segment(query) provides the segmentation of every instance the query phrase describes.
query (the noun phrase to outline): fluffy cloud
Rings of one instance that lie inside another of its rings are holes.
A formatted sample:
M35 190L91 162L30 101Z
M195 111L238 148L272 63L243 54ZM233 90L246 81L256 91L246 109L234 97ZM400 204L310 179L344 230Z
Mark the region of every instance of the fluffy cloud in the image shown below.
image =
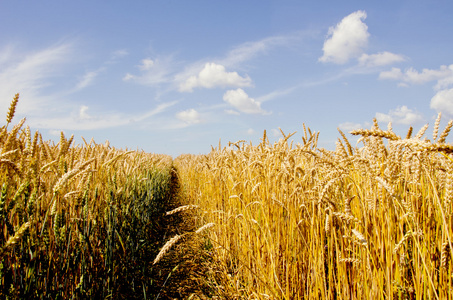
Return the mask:
M449 71L445 77L439 79L435 87L436 90L444 89L448 87L453 85L453 64L451 65L449 65L448 68Z
M367 46L369 34L367 25L362 20L366 18L366 12L362 11L357 11L341 19L343 20L334 27L329 28L328 37L324 44L323 49L324 55L318 59L322 62L332 62L338 64L343 64L347 62L352 58L358 57L362 54L365 47Z
M448 66L443 65L438 69L423 69L421 73L413 68L408 69L404 72L398 68L393 68L389 71L380 72L379 79L387 79L394 80L409 84L421 84L432 81L438 81L436 88L438 89L447 87L449 85L453 84L453 65Z
M446 89L438 92L436 94L431 100L430 107L438 111L444 112L450 115L453 115L453 89Z
M375 54L369 55L364 53L360 56L358 60L360 65L370 67L382 66L404 61L406 60L404 56L385 51L386 52L382 52Z
M423 118L421 114L411 109L406 106L402 106L392 110L390 110L388 114L380 113L376 113L376 119L380 122L386 123L391 122L408 125L412 125L419 122L423 121Z
M196 124L201 122L200 115L195 109L189 109L177 113L176 116L179 119L189 124Z
M394 68L394 67L389 71L384 71L380 72L379 77L379 79L383 79L383 80L387 79L392 80L402 80L404 76L404 75L400 68Z
M203 69L195 76L191 76L180 85L179 90L182 92L192 92L194 88L199 87L207 88L226 87L245 87L251 85L251 80L248 76L246 77L242 77L236 72L227 72L224 66L219 64L211 63L206 63Z
M242 89L239 88L235 90L230 90L225 93L222 99L241 112L248 114L266 114L266 112L261 109L261 104L254 99L249 97Z

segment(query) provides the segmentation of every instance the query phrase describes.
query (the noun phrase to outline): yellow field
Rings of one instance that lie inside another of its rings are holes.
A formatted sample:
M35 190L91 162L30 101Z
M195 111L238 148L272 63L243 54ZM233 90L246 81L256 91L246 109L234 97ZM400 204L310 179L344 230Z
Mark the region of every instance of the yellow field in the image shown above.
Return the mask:
M204 291L201 295L192 292L191 299L205 299L207 295L230 299L453 299L453 216L453 146L445 142L453 120L439 133L440 114L434 125L432 136L426 137L427 125L413 136L411 127L405 139L396 135L389 124L386 130L380 129L376 119L371 130L355 130L352 134L361 136L359 146L353 147L341 131L335 152L317 148L318 134L304 126L301 144L290 141L295 135L290 133L271 146L265 132L260 144L254 146L243 141L214 149L207 155L182 155L173 161L170 156L118 149L91 141L77 146L61 132L60 142L43 141L38 131L32 134L24 119L15 125L11 125L18 99L17 94L7 114L6 125L0 128L0 298L83 299L125 298L134 299L160 297L164 286L177 268L180 275L196 276L180 282L204 282L201 289L180 289ZM189 253L200 253L200 259L194 259L189 274L183 270L184 263L165 259L176 244L180 247L202 246ZM163 223L189 210L196 219L197 226L184 232L178 228L164 228ZM171 187L178 178L185 205L169 211L168 201L176 190Z
M372 130L358 130L352 133L362 136L359 149L352 147L341 130L342 140L338 139L336 152L317 148L318 134L304 128L302 144L289 143L290 135L286 135L277 143L270 145L265 132L261 144L254 146L243 141L214 149L207 155L184 155L175 160L189 203L200 206L200 224L215 223L207 232L207 250L211 252L218 271L216 278L218 293L232 298L263 299L449 299L453 297L452 237L453 161L451 155L453 147L444 141L453 123L449 123L443 132L438 134L440 114L431 141L424 138L427 125L411 138L412 127L405 139L398 137L391 129L381 130L375 120Z

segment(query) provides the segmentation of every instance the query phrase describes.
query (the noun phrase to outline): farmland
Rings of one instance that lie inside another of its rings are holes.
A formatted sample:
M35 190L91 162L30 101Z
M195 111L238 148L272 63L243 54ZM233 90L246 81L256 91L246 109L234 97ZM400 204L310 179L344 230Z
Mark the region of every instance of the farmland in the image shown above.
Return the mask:
M453 283L452 249L453 146L445 142L452 126L452 120L442 131L439 127L440 114L429 136L427 125L414 134L411 127L405 137L397 136L389 124L385 130L374 120L372 128L353 131L361 139L357 146L352 146L346 135L340 131L336 149L332 151L317 147L319 134L304 125L301 142L293 142L294 134L283 134L281 139L271 145L265 131L258 146L242 141L217 146L207 155L182 155L173 160L171 156L119 149L92 141L76 145L62 133L59 142L43 141L39 132L32 133L24 119L12 125L18 98L16 94L0 132L0 176L2 186L0 204L0 295L4 298L78 299L83 298L151 298L182 297L196 299L211 297L235 299L451 299Z
M176 160L182 182L193 204L199 207L202 224L216 224L207 233L217 270L223 275L218 293L227 297L259 299L450 299L452 295L452 229L453 163L451 155L453 147L444 141L453 123L449 122L443 131L439 132L440 114L434 127L432 136L426 138L427 125L413 135L411 127L404 139L392 132L391 123L384 131L376 121L370 130L357 130L351 133L360 136L362 147L355 149L341 131L335 152L317 148L318 134L305 127L301 143L288 142L292 135L282 132L283 138L270 145L265 132L260 144L255 146L243 141L231 143L225 148L220 145L209 154L200 156L186 155Z
M8 113L6 125L1 128L0 137L1 152L0 165L0 176L2 184L0 207L0 242L1 246L0 291L1 298L38 298L53 299L125 297L140 298L154 289L149 279L156 271L152 269L152 256L158 252L160 246L158 237L162 228L162 216L170 198L170 191L172 175L172 160L170 156L115 149L108 144L96 144L93 140L77 146L72 145L73 137L66 138L63 133L57 145L43 140L38 132L32 134L29 127L24 125L25 118L12 127L11 122L18 99L17 94Z

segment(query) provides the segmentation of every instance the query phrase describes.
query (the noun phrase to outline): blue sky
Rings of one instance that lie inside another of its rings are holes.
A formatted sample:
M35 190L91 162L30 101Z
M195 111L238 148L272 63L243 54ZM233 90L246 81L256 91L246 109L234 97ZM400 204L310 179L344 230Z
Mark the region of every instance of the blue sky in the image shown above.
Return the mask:
M32 130L39 130L45 139L58 141L61 130L68 136L74 133L76 142L81 144L81 137L103 143L107 140L116 148L142 149L148 152L169 154L175 156L184 153L206 153L221 140L224 146L230 141L247 140L257 144L265 128L272 142L280 138L279 127L286 133L297 131L294 141L300 142L304 123L315 131L320 131L319 146L334 150L338 135L337 126L345 132L358 128L369 128L373 118L377 118L384 129L390 120L396 133L403 136L411 125L416 132L428 122L432 127L438 112L442 112L444 126L453 116L453 17L453 1L172 1L5 1L0 1L0 114L5 116L10 102L17 91L21 95L14 122L25 116Z

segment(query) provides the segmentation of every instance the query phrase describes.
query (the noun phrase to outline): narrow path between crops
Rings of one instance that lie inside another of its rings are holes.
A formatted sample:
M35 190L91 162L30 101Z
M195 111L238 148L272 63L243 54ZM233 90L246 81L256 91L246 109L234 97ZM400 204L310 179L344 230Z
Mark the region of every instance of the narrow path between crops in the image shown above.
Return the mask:
M152 283L151 292L153 299L212 299L213 292L206 280L206 274L211 271L208 262L207 251L203 251L203 246L200 240L189 234L180 239L164 256L160 261L153 266L152 273ZM159 244L159 250L169 240L176 235L179 235L196 230L195 223L195 215L193 211L186 211L162 217L160 229L156 238ZM166 211L170 211L185 204L180 186L177 170L174 167L171 172L171 195L166 207Z

